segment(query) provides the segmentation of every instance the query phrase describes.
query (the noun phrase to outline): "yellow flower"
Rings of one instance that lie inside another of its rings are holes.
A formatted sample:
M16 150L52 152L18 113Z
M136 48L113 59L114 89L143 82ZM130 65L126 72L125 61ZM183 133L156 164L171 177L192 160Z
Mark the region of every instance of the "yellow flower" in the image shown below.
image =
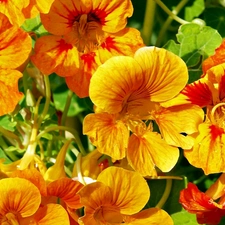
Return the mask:
M130 171L115 167L109 167L101 172L97 179L97 182L84 186L78 193L81 198L81 203L83 203L85 207L85 215L79 219L79 224L89 225L90 224L94 225L101 224L109 224L107 225L116 224L146 224L146 222L159 222L156 224L164 224L160 221L168 221L168 224L172 224L172 220L163 210L157 209L150 209L139 212L146 204L150 196L149 188L146 181L136 172ZM158 217L162 215L162 218ZM154 213L156 214L154 218Z

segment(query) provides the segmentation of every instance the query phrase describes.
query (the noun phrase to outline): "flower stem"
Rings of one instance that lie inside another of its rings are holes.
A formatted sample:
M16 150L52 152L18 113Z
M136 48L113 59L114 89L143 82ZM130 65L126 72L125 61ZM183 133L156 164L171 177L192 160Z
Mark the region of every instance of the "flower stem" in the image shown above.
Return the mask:
M152 33L154 21L155 12L156 4L155 2L151 0L147 0L145 14L143 25L142 34L143 39L145 44L148 45L150 44L151 40Z
M61 130L70 132L74 137L77 145L82 155L86 155L86 152L83 146L78 133L75 129L65 126L59 126L55 125L57 126L52 126L47 128L43 131L38 134L37 139L40 139L42 135L43 136L46 133L51 132L49 131Z
M158 208L162 208L165 203L167 200L171 191L172 187L172 180L170 179L166 179L166 186L163 194L161 198L155 207Z
M46 99L43 111L38 121L38 126L39 128L48 111L50 103L51 93L49 78L47 75L44 75L44 79L46 92Z
M165 35L165 33L173 20L174 19L170 16L169 16L163 25L160 31L155 45L158 46L160 46L163 38ZM184 6L186 5L189 0L182 0L176 7L172 12L174 15L177 15Z
M66 121L66 119L68 112L71 102L73 96L73 92L70 90L69 89L68 94L65 107L63 111L61 122L61 125L64 126Z
M181 24L186 24L190 22L186 22L188 21L182 19L174 14L161 0L154 0L164 11L176 21Z

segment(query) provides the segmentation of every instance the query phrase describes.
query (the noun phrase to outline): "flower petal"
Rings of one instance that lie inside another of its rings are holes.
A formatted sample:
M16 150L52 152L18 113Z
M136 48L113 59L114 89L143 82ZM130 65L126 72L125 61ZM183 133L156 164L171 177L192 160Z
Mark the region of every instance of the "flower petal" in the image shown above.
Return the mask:
M56 225L54 224L61 225L70 225L69 219L68 215L66 211L61 205L57 204L48 204L43 207L40 208L34 216L34 219L38 225Z
M79 66L80 62L79 61L79 57L77 49L70 44L68 43L62 38L58 36L43 36L37 40L35 46L35 54L30 57L32 61L43 74L48 75L54 72L63 77L72 76L76 75L76 71Z
M82 206L82 204L80 202L80 197L76 194L83 186L80 182L67 178L62 178L48 184L47 189L49 197L50 196L55 196L62 199L65 202L68 207L75 209L81 208Z
M0 208L0 215L5 215L6 213L13 212L20 214L23 217L27 217L33 215L38 209L41 202L41 196L39 191L37 187L33 184L27 180L22 178L6 178L0 180L0 191L1 195Z
M84 134L88 135L92 143L97 147L98 151L104 154L106 154L117 160L121 159L125 157L127 145L128 145L129 131L126 125L120 120L116 120L116 115L112 115L107 113L99 113L95 114L90 114L86 116L84 120L83 131Z
M129 143L127 154L128 161L131 166L143 176L157 176L156 167L157 167L164 172L170 171L175 165L177 161L179 156L179 152L178 148L169 145L161 138L160 134L151 131L147 131L142 135L132 134L130 138Z
M22 99L23 95L23 94L19 92L18 87L18 79L23 76L22 75L19 71L13 70L4 70L0 69L0 106L1 104L0 111L0 116L10 113L14 110L19 101Z
M108 167L100 173L97 179L99 181L110 187L113 193L112 203L120 209L120 213L123 214L130 215L139 212L145 205L149 199L150 195L150 191L146 181L139 173L131 171L126 170L122 168L116 167Z
M187 83L188 79L188 72L187 67L183 60L179 57L172 53L162 48L150 47L145 47L138 49L133 58L138 62L142 69L144 74L145 79L142 82L142 86L145 86L148 91L151 101L158 102L167 101L175 96L184 88Z
M206 175L207 174L225 172L225 144L224 146L225 140L225 131L221 128L215 125L208 123L204 123L199 125L199 134L196 139L193 148L190 150L184 151L184 155L193 166L200 168L202 168Z
M128 217L125 220L125 224L130 225L147 225L145 224L152 225L160 225L164 224L168 225L172 225L174 224L172 219L164 210L156 208L150 208Z
M158 125L162 135L166 142L170 145L171 145L185 149L189 149L193 147L194 143L194 138L188 135L188 134L192 134L198 132L198 128L199 124L203 122L204 117L204 113L202 109L200 107L193 105L181 105L179 106L175 106L167 108L162 108L157 112L155 112L154 117Z

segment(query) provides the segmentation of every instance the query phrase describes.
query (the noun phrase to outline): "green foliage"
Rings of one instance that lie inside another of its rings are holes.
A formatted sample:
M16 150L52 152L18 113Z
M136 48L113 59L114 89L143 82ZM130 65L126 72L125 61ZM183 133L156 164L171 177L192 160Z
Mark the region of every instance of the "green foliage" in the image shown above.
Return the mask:
M199 16L204 10L205 9L204 0L195 0L192 6L189 6L185 7L185 15L184 17L186 21L192 21L194 18Z
M196 220L196 216L195 214L191 214L184 210L182 211L181 211L171 215L171 216L173 220L175 225L198 225L197 221Z
M11 121L10 116L7 115L5 116L0 117L0 126L7 130L11 131L15 131L15 126L16 128L17 122L15 121Z

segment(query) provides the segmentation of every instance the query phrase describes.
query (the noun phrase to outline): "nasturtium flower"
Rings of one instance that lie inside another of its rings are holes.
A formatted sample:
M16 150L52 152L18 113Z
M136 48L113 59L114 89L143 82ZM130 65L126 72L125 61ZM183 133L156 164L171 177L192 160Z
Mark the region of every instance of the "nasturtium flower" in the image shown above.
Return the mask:
M210 196L200 191L195 184L189 183L188 182L188 187L180 192L180 198L179 200L182 205L184 209L191 213L196 214L197 220L199 224L204 224L215 225L219 224L220 220L225 216L225 211L224 202L219 201L218 203Z
M80 97L85 97L89 96L88 90L91 77L95 70L110 57L117 55L133 55L136 50L144 44L140 36L140 32L133 28L125 28L127 21L127 17L131 16L133 12L133 8L130 0L121 1L109 1L81 1L69 0L65 1L59 0L55 0L48 14L41 14L41 19L44 26L52 35L43 36L37 40L34 51L36 52L31 58L33 63L39 68L42 73L48 75L54 72L60 76L65 77L68 87Z
M191 150L185 150L184 153L185 156L192 165L199 168L202 168L205 173L206 174L224 172L225 164L223 158L225 146L225 138L224 115L225 85L225 63L214 66L206 71L208 72L201 78L193 83L187 85L177 97L170 101L169 105L178 104L190 104L194 104L206 108L206 116L205 121L199 124L198 130L199 134L195 138L194 144Z
M225 63L225 39L224 39L221 44L215 51L214 55L213 55L209 57L204 61L203 61L202 65L203 75L207 73L207 70L214 66L224 63Z
M79 224L83 224L86 225L90 224L94 225L101 224L138 224L146 224L147 221L149 225L150 224L156 222L156 224L163 224L164 221L169 221L168 224L172 224L172 220L168 218L167 213L161 213L163 210L158 209L154 210L150 209L140 212L147 202L150 196L150 191L147 183L141 175L136 172L125 170L121 168L113 167L109 167L101 172L97 179L97 182L87 185L81 189L78 193L81 197L81 201L84 205L84 216L79 219ZM156 215L161 215L163 218L156 218L153 211L155 211Z
M41 0L12 0L14 1L8 0L1 0L0 3L0 13L4 14L9 20L11 24L15 25L20 26L24 23L25 19L34 17L38 15L38 13L47 13L49 10L51 5L54 0L47 0L49 1Z
M89 136L92 143L97 147L98 151L111 157L115 160L123 159L126 155L130 165L144 176L149 175L156 175L156 167L160 168L164 172L171 170L176 163L179 156L178 147L185 147L189 149L194 145L194 138L187 136L198 131L198 124L202 122L204 114L200 108L189 105L164 108L161 104L177 95L186 85L188 78L187 68L184 62L177 56L167 50L154 47L144 47L137 50L134 57L124 56L119 56L111 58L98 68L92 77L90 85L90 97L96 107L95 113L87 115L84 120L83 133ZM154 131L152 121L157 123L161 132L161 135ZM148 120L149 126L145 125ZM190 117L189 121L185 120Z
M17 26L12 26L9 22L8 18L0 12L0 103L1 107L0 112L0 116L4 115L13 111L20 100L22 99L23 95L18 89L18 80L22 77L22 73L17 70L16 69L22 65L27 59L31 51L32 46L31 45L31 39L27 33Z

